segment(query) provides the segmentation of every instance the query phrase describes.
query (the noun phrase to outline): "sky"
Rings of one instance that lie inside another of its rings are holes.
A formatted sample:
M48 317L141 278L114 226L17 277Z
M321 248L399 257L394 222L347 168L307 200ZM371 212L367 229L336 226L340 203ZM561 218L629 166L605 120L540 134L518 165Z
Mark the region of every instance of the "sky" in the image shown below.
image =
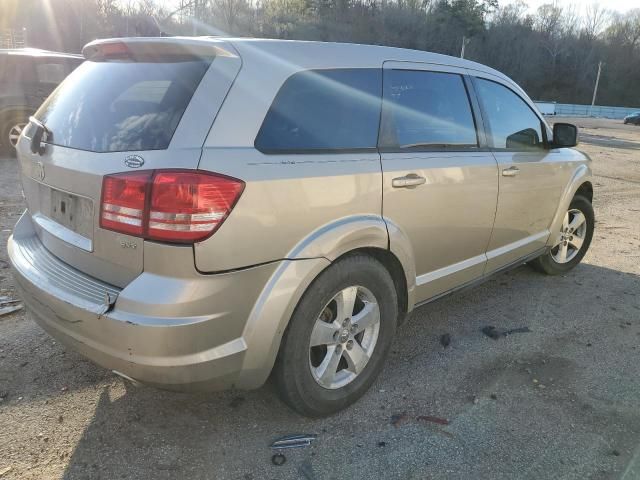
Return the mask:
M624 13L625 12L635 8L640 8L640 0L601 0L594 2L588 0L578 1L577 0L569 1L559 1L560 5L579 5L583 8L595 2L605 9L612 10ZM547 3L552 3L552 0L525 0L525 2L529 7L529 11L534 11L541 5ZM505 5L510 3L514 3L518 0L499 0L499 5Z
M607 9L623 12L636 8L640 8L640 0L560 0L561 5L565 4L580 5L584 7L593 3L596 3ZM540 5L553 2L553 0L524 0L531 11L535 11ZM157 3L163 3L169 7L173 7L180 4L180 0L156 0ZM514 3L518 0L499 0L499 5L505 5L510 3Z

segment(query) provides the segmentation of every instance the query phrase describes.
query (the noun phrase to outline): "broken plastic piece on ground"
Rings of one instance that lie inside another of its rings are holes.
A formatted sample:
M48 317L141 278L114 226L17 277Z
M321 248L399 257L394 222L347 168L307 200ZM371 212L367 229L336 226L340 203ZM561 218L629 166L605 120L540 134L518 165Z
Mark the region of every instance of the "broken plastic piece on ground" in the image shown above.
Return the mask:
M497 340L502 337L507 336L511 334L518 333L529 333L532 331L527 327L521 327L507 330L503 330L497 329L493 326L486 326L482 328L482 333L491 338Z
M284 449L305 447L310 445L312 441L317 438L317 434L293 434L291 435L287 435L276 440L271 444L271 449Z
M271 459L272 464L276 465L277 466L281 466L285 464L286 462L286 456L281 453L277 453L272 456Z
M442 418L432 416L428 416L422 415L417 417L417 420L420 421L434 423L441 425L449 425L449 420Z
M450 345L451 341L451 335L448 333L447 333L440 336L440 342L443 347L446 348Z

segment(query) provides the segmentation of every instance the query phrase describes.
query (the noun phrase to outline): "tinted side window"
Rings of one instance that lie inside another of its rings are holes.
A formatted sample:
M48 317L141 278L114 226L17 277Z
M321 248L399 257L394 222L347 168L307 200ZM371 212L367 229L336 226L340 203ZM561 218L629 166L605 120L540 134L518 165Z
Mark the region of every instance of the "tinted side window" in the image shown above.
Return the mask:
M335 150L347 150L376 148L381 105L382 75L380 69L336 69L334 70L312 70L296 73L287 79L276 96L266 116L255 141L256 148L262 151L279 151L283 152Z
M3 55L0 61L0 67L4 72L1 76L3 81L14 83L30 83L34 81L33 64L30 57L19 55Z
M39 83L43 84L56 85L62 82L69 72L68 68L65 62L61 61L60 62L50 61L38 61L36 64L36 73Z
M528 150L542 148L544 143L541 122L539 118L525 102L522 98L506 87L495 82L482 79L477 79L476 85L490 129L490 135L493 140L494 148L505 149Z
M473 146L478 144L476 130L468 95L462 78L459 74L406 70L387 70L385 74L383 128L380 145L387 148L426 148Z

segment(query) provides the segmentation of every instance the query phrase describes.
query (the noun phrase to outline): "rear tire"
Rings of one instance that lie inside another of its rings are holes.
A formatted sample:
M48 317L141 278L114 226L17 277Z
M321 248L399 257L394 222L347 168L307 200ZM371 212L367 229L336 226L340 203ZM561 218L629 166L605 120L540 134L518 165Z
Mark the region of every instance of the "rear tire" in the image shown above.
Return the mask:
M306 291L295 310L283 338L273 373L274 382L281 398L289 407L305 416L316 417L330 415L352 404L366 392L381 370L394 336L398 319L398 299L392 278L383 265L367 255L357 254L339 260L322 272Z
M545 254L530 262L531 266L540 272L550 275L564 274L574 268L582 259L586 253L592 240L595 221L595 216L591 202L585 197L577 194L573 199L566 214L557 243Z

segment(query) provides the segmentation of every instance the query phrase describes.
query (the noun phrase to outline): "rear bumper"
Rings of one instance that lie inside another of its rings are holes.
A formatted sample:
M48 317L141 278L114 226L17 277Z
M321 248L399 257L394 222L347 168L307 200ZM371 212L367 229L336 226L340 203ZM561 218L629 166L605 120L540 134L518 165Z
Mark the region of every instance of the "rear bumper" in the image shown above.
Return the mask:
M258 298L280 262L231 273L216 275L200 275L193 269L193 254L190 248L151 244L145 248L145 263L158 264L157 271L146 271L122 290L88 276L64 263L46 250L35 234L28 212L20 219L8 244L9 258L13 268L17 286L32 318L52 336L102 366L121 373L139 382L173 390L218 390L238 386L238 380L242 375L244 388L258 387L269 372L243 372L249 344L243 335L246 323ZM273 339L265 338L268 344Z

